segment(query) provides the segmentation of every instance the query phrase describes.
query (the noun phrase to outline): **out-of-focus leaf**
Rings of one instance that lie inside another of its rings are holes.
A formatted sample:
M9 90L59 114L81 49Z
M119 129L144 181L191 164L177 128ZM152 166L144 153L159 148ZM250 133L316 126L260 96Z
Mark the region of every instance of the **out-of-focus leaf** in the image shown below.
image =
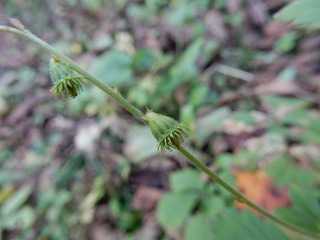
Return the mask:
M199 146L203 145L210 135L215 131L220 129L223 125L223 121L229 117L230 115L230 110L227 108L220 108L215 110L209 114L204 116L197 119L196 124L195 134L195 139L197 143Z
M25 206L18 211L9 215L5 218L1 219L0 222L2 222L1 225L8 229L25 229L30 228L36 219L36 214L34 210L29 206ZM3 222L1 221L2 219L3 221Z
M182 193L168 193L162 197L158 205L157 210L157 217L159 222L162 227L166 230L172 229L180 227L190 213L197 201L198 196L194 194Z
M272 211L280 207L287 206L291 203L288 195L286 189L281 189L274 185L271 178L270 178L262 172L243 172L234 170L233 173L236 179L237 187L242 193L245 196L257 205L262 206L262 204L267 211ZM249 207L245 204L236 201L237 208L242 209L248 209L258 214L260 214Z
M225 207L225 202L221 197L215 196L211 196L213 197L206 197L203 201L203 213L207 216L215 216L221 212Z
M290 208L279 209L274 213L282 219L288 222L298 226L316 233L320 233L320 224L319 226L320 218L320 205L319 201L320 191L297 187L295 186L291 188L290 196L293 202Z
M183 83L187 82L197 77L199 73L199 72L195 64L198 56L201 51L201 47L203 46L203 40L204 39L200 38L196 40L185 50L185 51L178 60L176 64L171 68L169 75L170 76L166 83L164 83L161 87L163 92L168 92L173 90L178 86Z
M320 2L317 0L298 0L289 4L280 11L277 15L278 16L283 20L287 21L291 21L296 25L312 29L319 29L320 27L320 14L319 16L320 8Z
M192 124L194 121L195 115L194 108L193 106L188 104L188 105L183 106L180 112L180 121L184 123L191 131L192 128Z
M32 188L30 187L25 187L20 189L9 198L5 201L1 207L1 214L6 215L10 214L19 209L25 202L29 197L32 192Z
M215 218L212 226L212 230L214 234L215 239L223 240L242 239L248 239L248 238L258 240L288 240L285 234L274 225L268 221L264 221L252 213L244 210L244 211L239 212L233 209L231 210L224 210L220 217Z
M319 125L320 114L317 112L313 112L302 110L300 111L295 111L289 114L287 114L283 120L285 123L290 124L302 126L304 128L304 132L298 136L301 139L308 143L315 143L320 144L320 123Z
M198 215L191 217L187 223L185 232L184 237L185 240L194 240L199 239L204 240L215 239L214 235L211 229L212 221L205 216L206 215L200 214L202 215Z
M167 17L168 20L172 25L177 26L181 25L192 20L195 16L196 12L196 8L195 8L194 4L181 4L181 3L172 8Z
M11 196L14 191L14 187L11 185L6 185L8 186L1 187L0 192L0 204L1 204L7 199Z
M192 90L190 96L190 100L191 104L195 107L199 106L200 104L206 101L206 97L209 91L209 90L208 86L202 85L200 85Z
M100 198L101 198L105 191L104 184L105 183L103 178L101 177L97 177L94 182L93 187L93 188L89 194L84 198L80 206L81 218L81 222L85 224L88 224L92 222L94 215L95 205Z
M90 73L97 78L110 85L116 87L124 85L133 82L133 76L131 66L132 68L132 61L131 57L127 54L119 51L113 50L107 54L96 58L89 69Z
M276 43L275 48L278 52L284 53L289 52L294 49L296 45L299 38L299 34L296 32L287 32L289 33L285 33Z
M157 146L157 142L151 132L149 128L144 126L143 127L139 126L134 126L130 131L128 134L126 142L124 151L126 156L132 161L135 162L141 162L154 155L158 153Z
M266 169L266 173L278 184L276 185L284 186L288 184L288 183L297 185L302 187L309 188L314 184L316 183L317 178L316 174L310 171L296 167L293 163L293 160L289 158L282 157L277 159Z
M204 182L202 181L200 177L200 173L198 171L191 169L187 169L171 174L170 179L170 183L171 189L175 192L183 192L198 191L202 190L204 186Z
M136 69L144 71L150 70L153 65L154 63L155 65L156 57L155 53L149 50L139 50L134 54L133 59L133 64Z

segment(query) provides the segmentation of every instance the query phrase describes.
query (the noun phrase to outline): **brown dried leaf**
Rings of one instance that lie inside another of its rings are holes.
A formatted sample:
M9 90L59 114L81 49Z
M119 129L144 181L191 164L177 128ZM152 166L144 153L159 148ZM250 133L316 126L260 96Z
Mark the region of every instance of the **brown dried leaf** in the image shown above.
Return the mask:
M268 95L272 94L289 95L303 95L304 93L299 86L298 86L292 81L284 81L280 79L276 79L276 80L258 86L253 89L254 93L258 95Z
M242 194L250 200L263 208L267 211L272 211L280 207L285 207L290 205L290 200L286 189L276 187L270 178L260 171L256 172L242 172L238 170L233 170L233 175L235 176L237 187ZM239 202L235 202L236 207L239 209L248 209L253 212L260 216L260 214L245 204Z
M164 192L162 190L150 187L144 186L142 186L138 188L133 197L132 204L132 208L136 210L142 210L146 211L154 209L158 202L162 196Z

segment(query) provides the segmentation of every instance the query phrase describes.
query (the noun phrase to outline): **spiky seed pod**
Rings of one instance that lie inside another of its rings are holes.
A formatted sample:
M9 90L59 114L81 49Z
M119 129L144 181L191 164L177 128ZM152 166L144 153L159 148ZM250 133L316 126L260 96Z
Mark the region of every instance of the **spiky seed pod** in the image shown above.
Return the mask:
M63 98L75 98L79 93L83 91L83 84L84 80L83 76L82 76L73 70L71 69L58 58L54 56L55 57L52 57L49 64L50 68L50 76L53 83L53 87L51 89L52 94L54 98L62 97Z
M167 150L171 151L180 147L184 140L188 135L188 129L182 124L176 121L172 118L167 116L155 113L151 111L148 111L145 117L150 127L152 133L158 142L157 146L159 151L163 151Z

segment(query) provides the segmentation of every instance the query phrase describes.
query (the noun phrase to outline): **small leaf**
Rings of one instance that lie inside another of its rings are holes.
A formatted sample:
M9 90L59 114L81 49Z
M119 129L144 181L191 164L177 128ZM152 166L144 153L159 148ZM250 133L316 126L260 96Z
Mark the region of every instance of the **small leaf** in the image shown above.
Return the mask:
M194 207L197 201L197 195L193 194L168 193L162 197L158 205L157 210L157 217L160 224L165 230L167 230L180 227L183 223Z

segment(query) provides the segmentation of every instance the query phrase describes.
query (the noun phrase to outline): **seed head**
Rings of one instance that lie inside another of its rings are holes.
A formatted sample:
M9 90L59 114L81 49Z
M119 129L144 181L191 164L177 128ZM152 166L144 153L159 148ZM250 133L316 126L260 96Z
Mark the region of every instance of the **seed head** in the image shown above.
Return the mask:
M60 59L56 57L52 57L49 64L50 66L50 76L53 83L53 86L50 91L51 91L54 98L62 97L63 98L74 98L80 93L83 91L83 87L84 77L79 74L62 62L61 61Z
M158 142L157 146L159 151L163 151L167 150L171 151L175 149L178 149L188 135L188 129L183 124L178 122L172 118L167 116L155 113L151 111L148 111L145 117L150 127L151 131Z

